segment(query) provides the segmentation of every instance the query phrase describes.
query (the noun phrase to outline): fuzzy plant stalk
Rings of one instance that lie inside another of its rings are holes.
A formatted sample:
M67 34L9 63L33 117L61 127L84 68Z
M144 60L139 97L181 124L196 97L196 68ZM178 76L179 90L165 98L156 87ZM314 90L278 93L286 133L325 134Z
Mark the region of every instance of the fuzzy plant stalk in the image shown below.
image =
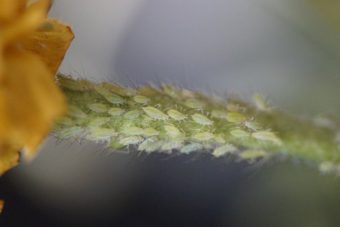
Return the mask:
M58 139L85 139L104 144L113 151L118 150L125 150L129 147L141 152L159 152L188 154L194 152L208 152L215 157L231 155L241 160L253 161L266 159L280 154L314 163L324 172L331 172L340 173L340 152L338 126L336 121L325 117L320 117L316 119L308 119L291 115L275 108L271 108L260 95L255 95L253 104L242 101L236 98L224 99L206 96L202 93L179 88L171 85L153 86L144 86L137 88L131 88L105 82L101 83L96 83L85 80L79 80L59 74L58 83L68 99L68 114L57 123L54 132Z

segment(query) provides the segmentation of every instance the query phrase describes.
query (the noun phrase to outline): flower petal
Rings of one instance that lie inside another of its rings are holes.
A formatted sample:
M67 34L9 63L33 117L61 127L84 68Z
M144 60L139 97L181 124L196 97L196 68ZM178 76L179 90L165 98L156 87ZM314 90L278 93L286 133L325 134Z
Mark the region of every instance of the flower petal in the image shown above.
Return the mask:
M4 61L6 66L3 80L0 85L1 89L0 95L5 97L4 101L5 105L0 106L0 119L4 116L4 119L7 119L7 126L0 126L0 141L7 136L11 135L15 142L20 146L25 148L25 153L28 158L33 157L38 146L49 131L53 124L53 122L65 112L65 108L64 97L55 83L50 71L38 57L30 53L15 53L6 54Z
M9 147L2 147L0 150L0 175L1 175L8 170L13 167L18 163L19 157L19 152L13 148ZM0 214L1 212L1 202L0 204Z
M1 0L0 3L0 22L6 22L14 18L21 12L26 8L26 0Z
M40 56L42 61L44 61L54 75L56 73L59 66L64 57L65 54L70 45L70 44L74 37L73 33L70 27L61 23L56 20L48 19L43 26L24 40L22 42L23 48L32 52Z
M1 38L1 45L5 46L9 44L13 41L17 40L30 33L35 31L44 21L48 12L50 4L50 0L41 0L34 3L29 6L22 15L21 15L11 23L4 27L2 31Z

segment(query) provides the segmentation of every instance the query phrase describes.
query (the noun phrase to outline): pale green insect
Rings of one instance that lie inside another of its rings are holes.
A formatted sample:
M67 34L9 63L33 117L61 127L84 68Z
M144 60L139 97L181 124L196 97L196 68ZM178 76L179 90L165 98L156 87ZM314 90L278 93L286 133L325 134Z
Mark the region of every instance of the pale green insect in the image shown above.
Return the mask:
M148 97L140 95L137 95L133 97L133 100L137 103L141 104L145 104L149 103L150 99Z
M222 144L226 143L225 142L225 140L223 134L217 134L219 135L214 135L214 139L217 143Z
M238 103L229 102L227 105L227 110L233 112L242 112L246 110L247 109L243 106L242 106Z
M211 112L211 116L214 118L223 119L225 119L227 114L226 113L225 111L221 110L214 110Z
M142 108L145 113L150 117L155 120L168 120L169 118L168 116L161 111L155 108L156 107L149 106L148 107L144 107Z
M248 160L253 160L259 158L261 158L267 155L267 152L262 150L246 150L242 152L238 155L243 159Z
M187 99L184 103L184 105L190 108L197 109L202 109L204 107L204 103L196 99Z
M117 107L113 107L114 108L110 108L108 111L108 113L112 116L119 116L121 115L126 111L122 109Z
M246 116L238 112L228 112L226 116L227 121L233 123L241 123L245 121L246 120Z
M190 154L190 153L202 150L203 148L202 144L198 143L192 143L188 144L184 146L180 149L180 153L186 154Z
M73 127L65 128L59 131L57 135L59 139L67 139L73 137L80 137L82 134L84 130L80 127L76 126Z
M89 128L90 127L99 127L109 122L110 120L110 118L108 117L97 117L93 119L88 123Z
M144 131L144 135L147 136L156 136L160 134L160 132L155 129L151 127L147 127L149 128L145 128Z
M139 117L141 113L137 110L132 110L130 111L129 111L124 114L124 118L131 120L135 119Z
M66 126L70 126L74 125L74 123L71 118L67 117L65 117L61 118L58 122L58 124Z
M147 115L142 115L142 118L140 122L141 124L142 125L146 127L150 126L150 125L153 120L153 119L151 118Z
M261 94L255 93L252 98L254 103L257 108L258 109L262 111L269 111L270 109L266 100Z
M187 117L186 115L176 110L172 109L171 109L167 111L168 116L169 116L173 119L177 121L181 121L186 119Z
M79 108L73 105L69 105L68 108L68 115L75 118L80 118L82 119L87 117L87 114L84 112Z
M164 125L164 128L168 136L172 138L181 137L182 135L181 131L178 128L171 124L166 124L168 125Z
M88 133L86 136L87 139L95 141L108 141L113 137L117 136L117 132L114 129L110 128L96 127L92 127L88 129Z
M340 169L340 166L328 161L325 161L319 164L319 168L320 172L325 173L323 174L334 173L339 173Z
M244 124L247 128L252 130L255 131L260 130L261 128L260 124L256 122L252 121L247 121L245 122L244 123Z
M165 94L166 94L171 97L175 98L179 98L178 92L179 94L179 92L177 88L171 85L166 84L162 84L162 88Z
M155 137L151 137L145 140L140 144L139 143L138 149L139 151L152 152L157 150L162 146L162 142Z
M83 80L77 79L79 80L72 79L66 76L59 74L58 75L58 81L62 86L62 87L66 88L70 90L79 91L83 91L90 90L93 86L94 85L85 80Z
M181 140L171 140L173 141L168 141L164 143L163 144L160 149L162 150L169 151L176 149L180 149L182 147L183 143L183 141Z
M194 135L193 133L192 138L199 141L206 141L210 140L214 138L214 134L213 134L209 132L200 132L195 134Z
M220 146L214 149L214 150L212 154L213 156L218 157L224 156L224 155L236 152L238 149L234 145L230 144L226 144L221 146Z
M102 85L97 85L96 87L95 85L95 90L101 95L108 101L113 104L121 104L125 103L125 101L122 97L118 95L113 93L106 88Z
M123 128L122 133L126 134L127 135L135 136L140 135L138 136L143 135L144 135L145 132L144 129L140 128L141 127L131 126L127 126Z
M201 114L196 113L191 116L194 121L199 124L204 125L212 125L214 122L207 117Z
M247 132L241 129L234 129L230 131L230 134L235 137L238 138L245 138L250 136L251 135Z
M258 131L253 133L252 132L252 137L253 137L258 140L267 141L273 142L274 143L278 145L282 145L282 141L275 135L276 134L270 131Z
M87 105L88 108L94 112L99 113L103 113L108 111L108 106L105 105L101 103L94 103Z
M125 146L131 145L135 145L140 143L143 142L144 138L140 136L127 136L129 137L124 137L120 139L119 138L119 143Z

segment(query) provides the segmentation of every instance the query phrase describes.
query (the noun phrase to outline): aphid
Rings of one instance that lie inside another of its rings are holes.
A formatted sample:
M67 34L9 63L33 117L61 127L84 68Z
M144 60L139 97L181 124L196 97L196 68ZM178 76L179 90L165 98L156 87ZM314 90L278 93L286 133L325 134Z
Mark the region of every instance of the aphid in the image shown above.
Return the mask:
M204 125L212 125L214 122L205 116L201 114L196 113L191 116L194 121L199 124Z
M173 98L179 98L179 92L177 88L171 85L163 84L162 83L162 88L164 92L164 93Z
M117 136L117 132L114 129L110 128L94 127L92 127L88 129L88 135L86 135L86 138L90 140L97 141L109 141L112 137Z
M223 119L226 118L226 112L221 110L212 110L211 115L213 118Z
M143 104L147 104L150 100L148 97L140 95L137 95L133 97L133 99L136 103Z
M211 154L214 155L216 157L220 157L230 153L233 153L237 151L237 147L233 146L235 145L230 144L226 144L221 146L220 146L214 149L213 153Z
M245 121L244 124L247 128L252 130L255 131L260 130L261 128L260 124L256 122L252 121Z
M119 116L121 115L126 111L122 109L117 107L113 107L114 108L110 108L108 111L108 113L112 116Z
M152 152L157 150L162 146L162 142L160 141L155 137L152 137L145 140L140 144L139 143L138 149L139 151Z
M161 150L169 150L167 151L171 150L170 151L174 149L179 149L181 146L182 148L183 142L182 140L173 140L171 141L166 142L161 146Z
M196 99L192 99L194 98L190 99L187 99L184 103L184 105L190 108L197 109L202 109L204 107L204 103Z
M235 137L240 138L245 138L250 136L251 135L247 132L241 129L234 129L230 131L230 134Z
M144 107L142 108L146 114L150 117L155 120L168 120L169 118L168 116L161 111L155 108L156 107L149 106L148 107Z
M167 114L173 119L179 121L185 120L187 117L187 116L180 112L176 110L172 109L171 109L167 111Z
M315 117L313 120L314 124L320 127L328 128L331 129L335 129L337 128L336 123L329 118L330 117L320 115L320 116Z
M256 139L264 141L270 141L278 145L282 145L282 142L273 132L269 131L259 131L252 133L252 137L254 137Z
M223 134L219 134L214 136L214 140L218 143L223 144L225 143L225 140Z
M180 137L182 134L178 128L171 124L166 124L168 125L164 125L164 128L168 136L172 138Z
M74 123L71 118L67 117L64 117L60 119L57 123L61 125L67 126L71 126L75 124Z
M119 85L105 82L102 83L95 86L95 90L99 93L100 93L100 91L106 92L107 91L110 93L114 93L120 96L131 96L135 95L136 91L132 89L127 87L123 87Z
M140 112L137 110L132 110L130 111L129 111L124 114L124 118L132 120L138 118L140 116Z
M210 140L214 138L214 134L213 134L209 132L200 132L195 134L194 135L193 133L192 138L199 141L206 141Z
M124 130L123 128L122 133L126 134L127 135L135 136L140 135L144 135L144 131L145 133L144 129L140 128L141 127L131 126L126 126L128 127L124 127Z
M336 165L335 167L334 163L326 161L324 162L323 162L319 164L319 168L320 172L324 173L328 173L332 172L336 169Z
M147 136L156 136L160 134L160 132L155 129L151 127L147 127L149 128L145 128L144 131L144 135Z
M89 122L88 126L91 127L98 127L103 125L110 121L110 118L108 117L97 117L95 118Z
M95 85L95 90L101 95L108 101L113 104L123 104L125 101L122 97L118 95L113 93L106 88L105 86L101 85L97 85L96 87Z
M68 108L68 115L72 117L79 118L86 118L87 116L88 115L79 108L73 105L69 105Z
M84 131L83 128L76 126L73 127L65 128L61 130L58 131L58 135L57 133L59 139L67 139L72 137L76 137L80 136L83 132Z
M246 116L238 112L228 112L226 116L227 121L233 123L241 123L245 121L246 120Z
M267 152L262 150L246 150L242 152L238 155L243 159L248 160L253 160L259 158L261 158L267 155Z
M142 115L141 119L140 124L146 127L150 126L150 125L153 120L153 119L146 115Z
M106 105L99 103L94 103L87 105L88 108L93 111L97 113L102 113L107 112L108 108Z
M90 90L93 86L91 83L85 80L79 80L81 79L75 80L70 78L66 76L59 74L58 77L58 81L61 86L61 87L66 88L70 90L79 91L83 91Z
M257 93L255 93L252 98L254 103L257 108L258 109L262 111L269 111L270 109L266 100L263 96Z
M199 151L203 149L203 146L201 144L197 143L191 143L189 144L188 144L184 146L180 149L180 153L187 154L189 154L193 152Z
M246 110L245 109L245 108L241 106L241 105L237 103L229 102L227 105L227 110L233 112L237 112Z
M139 136L127 136L129 137L124 137L119 140L119 143L125 146L129 145L133 145L141 143L144 139L143 137Z

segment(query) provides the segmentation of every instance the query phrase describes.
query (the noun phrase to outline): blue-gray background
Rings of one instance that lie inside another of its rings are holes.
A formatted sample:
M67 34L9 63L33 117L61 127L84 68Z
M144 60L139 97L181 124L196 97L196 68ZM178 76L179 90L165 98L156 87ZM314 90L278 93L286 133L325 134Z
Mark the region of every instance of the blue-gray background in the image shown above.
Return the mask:
M255 92L260 92L268 96L275 105L299 114L310 115L320 112L340 113L337 101L340 82L339 67L339 39L334 31L324 23L315 10L306 1L280 0L184 0L55 0L51 15L71 24L76 37L60 70L76 77L100 81L106 80L132 86L153 83L167 82L212 94L233 93L247 99ZM223 226L338 226L337 214L339 210L340 200L337 196L340 186L332 177L322 177L306 164L289 162L288 166L279 162L259 169L224 159L214 160L204 155L185 157L168 157L161 155L141 156L112 153L100 146L88 143L58 143L51 137L43 147L37 159L10 172L3 180L11 188L6 191L8 212L18 212L15 222L8 214L7 223L20 226L24 221L29 226L75 225L106 226L165 226L192 225ZM15 191L15 197L7 195Z

